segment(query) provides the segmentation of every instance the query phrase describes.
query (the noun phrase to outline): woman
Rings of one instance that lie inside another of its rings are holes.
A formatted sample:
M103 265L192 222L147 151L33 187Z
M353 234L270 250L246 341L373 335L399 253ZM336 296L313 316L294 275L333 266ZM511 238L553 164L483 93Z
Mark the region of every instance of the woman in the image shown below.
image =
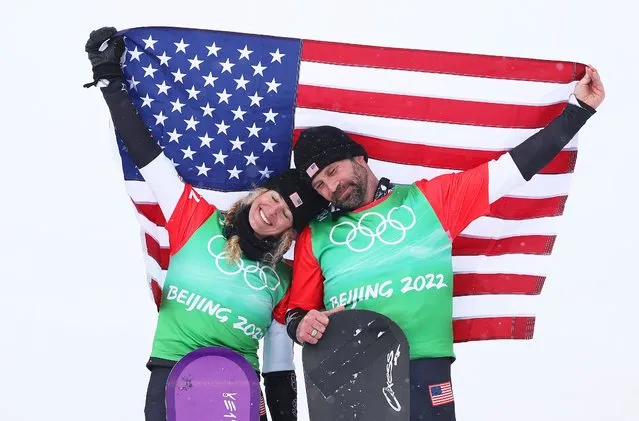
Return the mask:
M274 311L285 312L285 297L291 280L291 268L281 260L295 236L327 203L293 169L282 173L234 204L225 214L219 211L190 186L182 182L172 164L164 154L133 106L127 92L123 90L120 60L125 48L121 37L114 37L116 28L102 28L91 33L85 49L92 64L94 80L89 86L99 83L115 126L121 136L131 158L154 193L167 222L171 258L165 282L150 359L147 365L151 372L145 408L146 421L162 421L166 420L165 385L171 369L179 359L195 349L208 346L225 346L244 356L260 375L257 352L259 339L265 339L264 361L262 369L268 406L274 421L296 420L296 380L292 361L293 344L286 334L284 326L272 319ZM264 409L260 420L267 419ZM108 39L107 48L100 49Z

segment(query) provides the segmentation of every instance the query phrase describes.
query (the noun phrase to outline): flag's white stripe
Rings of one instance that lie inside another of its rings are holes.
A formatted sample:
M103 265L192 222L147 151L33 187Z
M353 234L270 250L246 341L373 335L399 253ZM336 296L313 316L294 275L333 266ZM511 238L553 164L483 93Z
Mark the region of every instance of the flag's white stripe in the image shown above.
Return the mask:
M139 222L142 230L148 234L152 237L159 243L161 247L164 247L168 248L170 243L169 238L168 231L163 227L157 225L148 219L142 214L138 213L137 216Z
M561 220L561 216L553 217L535 218L520 220L508 220L492 217L481 217L472 222L462 233L462 235L479 238L496 239L503 239L516 236L537 235L557 235ZM169 247L169 242L168 234L165 228L156 225L139 213L138 218L143 229L164 247Z
M207 202L212 204L222 210L228 209L233 202L245 196L249 191L227 192L223 192L199 188L194 189L201 194ZM128 194L136 204L156 204L157 200L152 191L144 181L139 181L125 180L125 187Z
M529 198L533 199L553 197L567 195L571 185L572 173L566 174L539 174L535 176L528 182L516 188L506 196L510 197ZM374 173L379 177L388 177L393 182L401 184L409 184L421 179L431 179L439 175L458 171L392 163L370 159L369 164ZM236 200L246 195L248 191L232 192L222 192L204 189L196 188L208 202L223 210L227 209ZM126 181L127 192L135 202L140 204L149 203L155 203L156 199L146 183L141 181Z
M164 286L167 270L162 270L158 263L150 256L146 255L146 267L147 277L155 279L160 287L163 288Z
M453 256L453 269L454 273L468 273L491 274L495 273L514 274L544 276L546 275L551 256L545 255L508 254L500 256Z
M500 256L453 256L453 269L454 273L506 273L545 276L550 256L542 255L509 254ZM169 248L169 242L165 230L156 226L155 229L151 228L156 234L159 245L163 248ZM284 257L291 259L294 257L294 248L292 247ZM144 232L150 233L149 228L152 224L150 222L142 228ZM157 235L157 233L164 231L164 235Z
M492 217L481 217L473 221L462 233L462 235L481 238L502 239L516 236L537 235L557 235L558 233L562 216L551 217L535 218L520 220L508 220Z
M572 173L565 174L537 174L528 182L512 190L507 196L510 197L533 198L544 198L567 195L570 188ZM369 159L369 165L374 173L379 177L387 177L393 182L401 184L409 184L420 179L431 179L439 175L458 172L455 170L441 169L402 164L393 163L371 159Z
M479 295L475 296L453 297L453 319L463 319L479 317L521 316L535 316L539 305L539 296L517 295Z
M408 95L485 102L530 105L545 105L567 100L576 82L566 83L555 83L500 79L388 69L308 62L302 61L300 65L299 84L361 91Z
M498 128L493 127L438 123L343 113L297 107L295 113L294 123L296 128L303 128L328 124L339 127L345 131L366 136L406 143L454 148L496 151L510 150L541 129ZM577 137L576 136L564 149L577 149Z

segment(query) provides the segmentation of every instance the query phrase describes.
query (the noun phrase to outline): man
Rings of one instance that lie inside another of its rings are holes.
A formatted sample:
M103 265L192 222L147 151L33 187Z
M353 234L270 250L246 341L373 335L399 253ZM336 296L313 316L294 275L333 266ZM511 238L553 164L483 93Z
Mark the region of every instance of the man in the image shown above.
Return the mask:
M597 71L587 66L585 76L578 82L564 111L544 128L498 159L460 173L443 175L430 180L421 180L409 185L394 185L384 178L379 181L368 165L366 151L339 129L327 126L308 128L301 133L294 152L296 167L306 172L314 188L339 211L331 217L319 218L299 234L295 248L294 271L287 315L287 333L298 343L317 344L329 323L328 315L346 308L368 309L390 316L404 331L410 344L411 420L455 420L454 400L443 404L438 400L433 401L429 386L451 385L451 365L454 360L452 321L453 282L452 241L474 220L488 213L491 204L531 178L551 161L584 125L604 99L604 89Z

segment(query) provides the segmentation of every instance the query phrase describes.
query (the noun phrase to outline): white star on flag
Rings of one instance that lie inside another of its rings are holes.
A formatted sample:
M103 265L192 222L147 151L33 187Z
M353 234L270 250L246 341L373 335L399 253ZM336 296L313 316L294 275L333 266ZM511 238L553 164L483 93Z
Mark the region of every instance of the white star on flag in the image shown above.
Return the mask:
M193 116L190 116L192 117L188 120L184 120L184 121L187 125L186 131L187 130L191 129L195 131L196 129L197 124L199 124L199 121L195 120Z
M209 74L205 76L202 76L205 81L204 87L208 86L209 85L213 87L214 87L214 82L219 78L212 75L212 72L209 72Z
M199 147L203 147L206 146L210 148L210 144L212 140L214 140L215 139L208 136L208 132L206 132L204 136L197 137L199 138L201 142L201 146Z
M198 175L203 175L208 176L208 171L212 170L206 166L204 162L199 166L194 167L197 169L198 169Z
M164 82L163 80L162 84L156 84L156 85L158 88L158 95L163 94L168 95L168 90L171 89L171 86L166 84L165 80Z
M216 109L212 107L211 108L209 102L207 102L205 106L201 107L200 107L203 111L203 116L207 116L213 117L213 116L212 112Z
M187 90L187 91L189 94L189 99L198 99L198 95L200 92L200 91L195 89L195 85L192 85L191 89Z
M184 154L183 160L184 159L188 159L192 160L193 159L193 155L197 152L190 149L190 145L185 149L181 149L181 150Z
M172 132L167 132L167 133L170 137L169 142L176 141L174 142L179 143L179 139L182 135L177 132L177 129L174 128Z
M275 62L276 61L280 63L282 63L282 57L286 56L285 55L285 54L280 53L279 48L274 52L270 52L269 54L271 54L272 58L271 62Z
M274 152L273 147L278 143L273 143L270 138L266 141L268 142L262 142L262 144L264 147L263 153L264 152L269 151Z
M172 112L176 112L176 111L180 113L182 112L182 107L183 107L187 104L182 104L179 99L178 97L176 100L177 101L171 101L170 103L172 104L173 108L172 107Z
M244 156L247 161L246 166L251 165L249 164L257 165L256 160L258 159L257 155L256 157L252 151L251 154L248 156Z
M182 73L180 69L178 67L177 72L171 72L171 73L174 77L174 82L178 82L178 81L183 83L183 78L187 75L183 73Z
M168 56L166 53L166 51L165 50L161 56L158 56L159 61L160 59L160 64L168 67L169 63L169 60L173 57Z
M244 170L238 170L236 165L235 167L234 165L233 169L226 170L229 172L229 179L231 178L235 178L239 179L239 174Z
M149 49L153 50L154 48L155 43L157 43L157 40L153 40L152 36L150 34L148 38L148 39L143 40L145 44L145 49Z
M143 99L143 102L142 107L149 106L147 107L151 108L151 104L154 100L153 98L149 97L148 92Z
M154 68L153 67L151 63L146 67L143 67L143 68L145 72L144 77L148 77L149 76L152 78L154 78L154 73L158 70Z
M208 53L207 56L214 55L217 57L217 55L218 51L222 48L216 46L216 44L214 41L211 45L206 47L208 49Z
M240 52L240 56L239 59L246 58L248 61L250 58L250 54L254 51L248 50L247 45L245 45L243 49L239 49L236 51Z
M273 112L272 107L267 113L263 113L266 118L266 122L273 121L271 122L275 123L275 116L279 115L278 114Z
M140 61L140 57L143 53L143 51L139 51L137 47L138 46L136 46L133 51L128 51L128 52L131 56L129 61L132 62L135 60Z
M186 48L191 44L184 43L184 40L183 37L179 43L174 43L176 47L176 53L181 52L186 53Z
M253 136L260 138L259 137L259 131L263 129L258 127L254 124L256 123L253 123L252 127L247 127L247 128L249 131L249 138Z
M253 76L259 75L264 76L262 72L268 68L263 66L262 65L260 60L257 65L253 65L251 66L254 70Z
M226 125L223 119L221 122L222 123L218 123L214 124L218 127L218 133L216 134L220 134L222 133L227 134L227 129L231 127L230 125Z
M230 142L233 146L231 150L233 150L237 149L241 151L242 149L242 145L246 142L240 141L239 136L234 139L236 140L231 140Z

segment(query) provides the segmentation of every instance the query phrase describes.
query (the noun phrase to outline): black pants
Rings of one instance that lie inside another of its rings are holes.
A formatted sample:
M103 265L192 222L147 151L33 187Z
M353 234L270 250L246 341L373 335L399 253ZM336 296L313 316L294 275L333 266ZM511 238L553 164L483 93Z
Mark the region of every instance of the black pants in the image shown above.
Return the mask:
M411 407L411 421L455 421L455 410L451 379L451 365L453 360L450 358L435 358L433 359L424 359L412 360L410 363L410 375L411 393L410 397Z
M167 365L147 365L151 373L148 385L144 413L145 411L145 421L166 421L166 410L165 395L167 381L172 367ZM260 421L268 421L265 411L260 417ZM263 404L264 397L260 396ZM265 408L262 404L260 408Z

